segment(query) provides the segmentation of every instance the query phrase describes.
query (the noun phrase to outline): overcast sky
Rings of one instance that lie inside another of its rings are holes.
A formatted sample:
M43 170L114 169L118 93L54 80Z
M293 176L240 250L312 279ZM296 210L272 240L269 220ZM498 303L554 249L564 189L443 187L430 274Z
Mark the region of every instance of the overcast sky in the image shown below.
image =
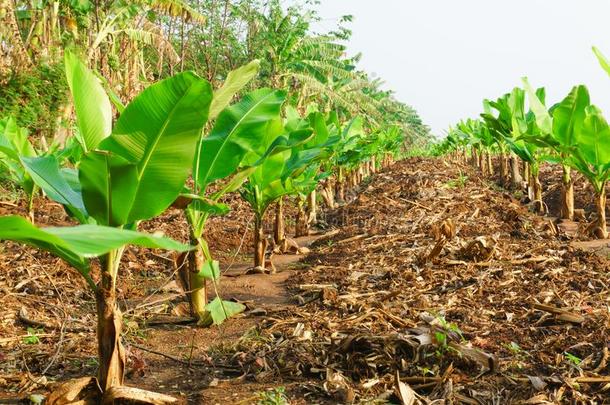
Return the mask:
M482 111L482 98L495 98L519 85L521 76L528 76L533 86L547 86L547 101L553 103L563 98L575 84L585 84L589 87L593 102L610 115L610 79L599 66L591 50L591 45L596 45L610 58L610 0L322 0L319 9L323 19L317 26L316 30L333 29L341 15L354 14L353 37L348 46L349 54L363 52L360 68L384 78L388 88L395 90L398 98L416 108L424 120L438 136L450 125L462 118L475 117Z

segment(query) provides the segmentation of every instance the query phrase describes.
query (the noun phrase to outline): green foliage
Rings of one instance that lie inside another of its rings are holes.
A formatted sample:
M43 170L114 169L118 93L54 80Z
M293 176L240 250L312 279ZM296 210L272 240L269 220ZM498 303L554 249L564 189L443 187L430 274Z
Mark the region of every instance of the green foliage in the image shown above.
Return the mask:
M0 166L6 170L9 180L25 191L27 195L31 196L34 192L34 183L31 177L27 172L21 160L22 157L28 158L36 156L37 153L30 142L28 136L28 131L19 127L13 117L10 117L0 120Z
M13 72L6 82L0 85L0 117L12 116L16 118L17 124L21 127L28 128L34 136L44 135L52 138L57 128L62 108L67 101L68 88L62 64L57 63L52 65L40 64L27 71ZM59 125L66 125L66 123L59 123Z
M134 244L145 247L153 248L174 249L180 251L188 251L189 247L169 239L144 234L134 231L95 225L81 225L73 227L61 227L37 228L24 218L17 216L5 216L0 218L0 240L11 240L21 242L50 252L66 261L81 273L89 282L93 283L89 275L90 269L89 258L100 256L128 244Z
M175 200L189 174L194 156L194 147L205 124L212 95L210 84L189 72L180 74L149 87L131 102L119 118L111 135L100 144L98 150L86 154L82 160L79 175L83 198L89 214L100 224L118 226L153 217L161 213ZM87 115L91 110L84 110Z
M573 365L577 367L579 367L582 361L582 359L577 356L573 354L568 352L564 352L564 355L567 360Z
M257 405L288 405L288 400L285 394L285 387L278 387L262 392L258 393L258 398Z
M28 327L27 330L27 336L23 338L23 343L29 345L39 344L40 343L40 339L38 335L42 334L45 331L41 328Z
M66 51L65 56L65 65L67 80L72 96L77 118L77 122L79 130L77 135L85 153L96 148L102 140L109 136L112 130L112 110L110 101L97 76L86 67L73 53Z

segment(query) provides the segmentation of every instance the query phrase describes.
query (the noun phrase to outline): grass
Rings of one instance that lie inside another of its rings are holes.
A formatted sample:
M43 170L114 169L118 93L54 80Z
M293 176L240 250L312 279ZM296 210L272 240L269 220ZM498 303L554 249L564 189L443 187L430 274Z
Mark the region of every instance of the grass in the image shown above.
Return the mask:
M277 387L257 394L258 400L256 403L258 405L288 405L288 400L285 394L285 387Z
M459 175L456 179L449 180L445 185L446 188L453 189L458 188L463 189L465 186L469 178L468 176L465 176L460 170Z

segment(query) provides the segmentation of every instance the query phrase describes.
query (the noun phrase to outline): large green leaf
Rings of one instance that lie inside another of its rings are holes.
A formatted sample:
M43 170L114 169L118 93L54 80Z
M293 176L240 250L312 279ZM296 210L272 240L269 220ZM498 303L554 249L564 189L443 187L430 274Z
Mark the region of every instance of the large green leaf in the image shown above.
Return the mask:
M242 304L237 303L230 301L225 301L218 297L217 297L205 306L206 313L201 315L200 325L205 326L209 326L213 324L218 325L225 321L227 319L244 311L247 308Z
M536 119L536 123L542 134L551 134L553 125L552 119L547 109L530 84L526 77L522 78L522 79L529 100L530 108L535 115Z
M191 170L197 143L207 119L213 92L209 83L191 72L184 72L150 86L129 104L117 122L111 136L100 144L100 149L114 153L128 162L137 165L137 182L135 186L135 197L131 199L131 191L125 189L127 195L118 194L111 197L128 203L127 223L151 218L159 214L172 204L180 192Z
M100 256L128 244L133 244L143 247L182 251L190 251L191 247L167 238L124 229L89 224L70 227L56 227L38 228L22 217L16 216L0 217L0 240L11 240L26 243L47 250L51 245L80 258L78 260Z
M97 225L82 225L73 227L45 228L45 231L62 239L71 250L84 257L89 258L99 256L126 245L131 244L148 248L172 250L182 252L191 250L191 246L186 245L165 237L151 235L131 230Z
M134 201L137 188L137 178L138 174L136 165L127 161L121 157L105 151L93 151L84 156L80 165L79 178L82 189L82 198L89 214L101 225L119 226L127 223L129 214Z
M66 173L61 171L57 159L53 156L44 156L31 158L25 157L20 158L25 168L35 182L47 195L51 199L65 206L68 211L81 223L87 222L87 211L83 202L83 198L79 191L74 189L65 177Z
M601 111L596 107L592 105L587 107L586 111L586 115L581 129L577 135L578 150L587 164L599 168L610 163L610 128Z
M527 124L526 124L524 108L525 108L525 93L522 89L515 87L511 93L508 99L508 103L510 111L511 117L512 137L517 138L526 133L527 129Z
M574 87L571 91L553 110L553 129L552 133L554 138L564 147L571 147L576 145L576 135L580 130L585 118L585 113L586 107L590 105L590 100L588 90L585 86L581 85Z
M196 180L199 186L204 189L215 180L224 178L235 172L242 162L246 154L258 151L264 147L267 126L270 121L278 118L281 106L285 98L285 92L262 89L246 95L242 101L226 109L220 114L210 135L201 140L198 155L195 162Z
M167 238L150 235L134 231L95 225L81 225L73 227L50 228L38 228L23 218L18 216L0 217L0 240L10 240L27 244L49 252L65 260L74 267L92 284L89 274L89 258L100 256L128 244L133 244L144 247L166 249L180 251L188 251L191 247Z
M232 71L228 75L222 87L214 92L214 97L210 106L209 119L211 120L216 118L229 104L232 98L250 82L258 73L260 65L260 60L255 60L245 65Z
M106 93L97 76L91 72L77 56L70 52L65 52L65 65L67 81L71 91L74 104L81 143L85 152L95 149L103 139L109 136L112 130L112 110L110 102Z
M325 118L320 112L314 112L309 117L310 124L314 132L314 136L311 140L307 142L306 147L312 147L321 145L325 143L329 140L330 134L326 123Z

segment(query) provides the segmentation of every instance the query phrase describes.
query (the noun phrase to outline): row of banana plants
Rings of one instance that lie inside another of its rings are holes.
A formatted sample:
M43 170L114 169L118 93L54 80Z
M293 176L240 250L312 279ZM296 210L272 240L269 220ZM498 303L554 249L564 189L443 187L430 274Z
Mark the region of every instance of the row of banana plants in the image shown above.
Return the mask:
M576 170L588 180L595 194L596 219L588 228L589 235L603 239L608 238L606 219L606 184L610 175L610 128L600 109L591 102L588 89L583 85L574 86L568 95L558 103L549 106L546 101L546 93L544 88L533 89L527 78L522 78L522 87L516 87L510 92L495 100L483 100L484 111L478 119L463 120L449 130L448 136L436 147L436 154L452 153L456 158L465 160L470 152L472 161L485 174L494 175L494 155L499 161L499 174L501 181L514 188L524 187L537 212L544 215L548 210L543 200L543 191L539 176L540 167L543 162L561 165L561 219L574 221L574 184L572 170ZM610 63L599 50L593 48L594 52L605 71L610 75Z
M219 324L229 317L244 310L241 304L216 298L209 300L208 287L218 288L220 264L214 259L204 235L206 224L211 217L226 214L231 208L222 201L228 193L238 192L251 208L255 218L254 267L264 269L267 246L263 220L270 206L276 203L276 244L285 241L285 232L277 227L283 223L282 198L292 196L298 201L302 234L316 212L316 189L318 185L326 203L331 208L345 199L346 188L354 187L379 167L390 163L400 151L404 136L398 127L372 129L358 117L346 117L336 112L321 112L313 105L300 110L291 106L283 89L259 89L239 97L240 93L257 74L259 63L255 61L230 73L221 88L213 89L209 82L192 72L183 72L151 85L126 105L104 89L102 81L75 54L65 53L65 67L76 116L74 135L65 145L32 145L25 129L18 127L12 117L0 121L0 161L9 177L28 194L30 217L0 216L0 239L24 243L49 252L69 263L84 279L96 298L99 369L97 379L102 395L112 397L123 385L126 358L121 339L122 316L116 301L121 259L128 245L182 251L181 263L192 310L201 325ZM139 224L163 214L170 207L183 210L188 223L189 243L185 244L167 238L138 231ZM34 223L34 197L41 194L65 207L67 214L80 225L64 227L37 227ZM309 208L309 219L303 208L307 200Z

